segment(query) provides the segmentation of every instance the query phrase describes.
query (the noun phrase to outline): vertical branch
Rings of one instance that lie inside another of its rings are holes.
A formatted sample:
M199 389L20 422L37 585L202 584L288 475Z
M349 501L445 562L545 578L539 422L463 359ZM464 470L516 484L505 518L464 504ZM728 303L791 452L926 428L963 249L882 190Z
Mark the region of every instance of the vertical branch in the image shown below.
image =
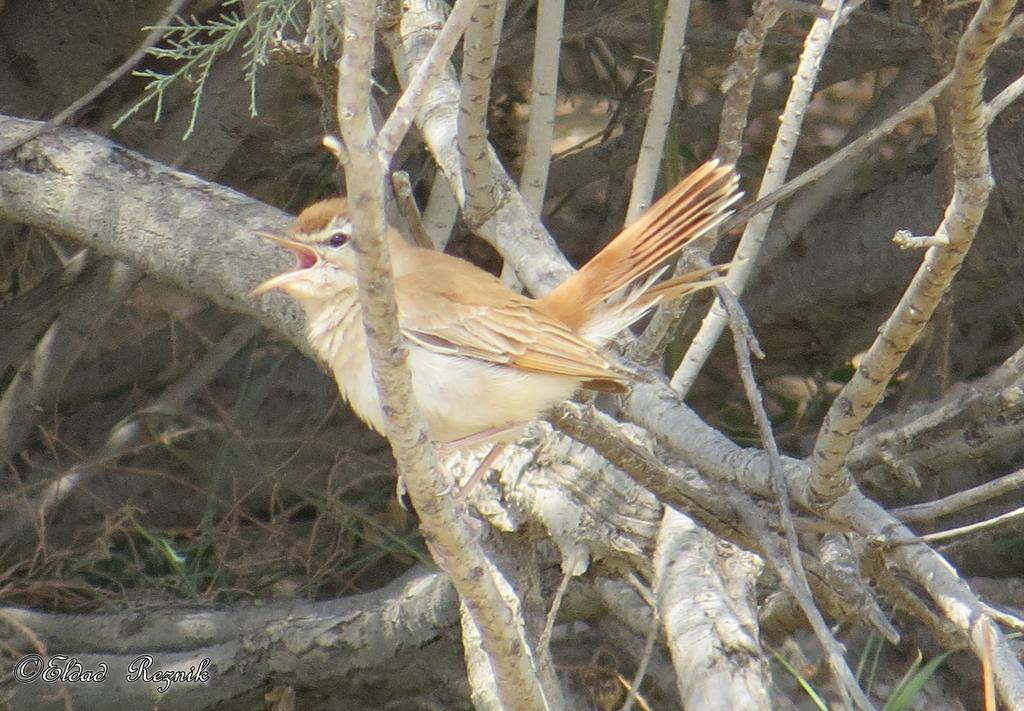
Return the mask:
M735 58L728 71L723 86L725 97L721 115L718 145L716 154L723 162L736 164L742 150L742 142L763 46L768 33L782 15L774 0L757 0L747 26L738 35L734 51ZM666 343L676 331L683 307L677 300L659 306L650 323L628 352L633 357L645 362L656 353L662 352ZM695 265L703 267L713 247L710 240L702 240L699 244L688 246L677 263L675 274L680 275Z
M536 32L531 82L530 112L522 173L520 177L520 192L526 205L541 217L551 161L551 154L558 94L557 90L564 9L564 0L538 0L536 15ZM517 279L510 265L507 261L503 266L501 279L511 286L518 287Z
M768 33L783 14L774 0L757 0L747 25L737 36L734 52L734 60L722 85L725 95L721 116L716 154L723 162L735 164L741 155L743 134L747 125L749 109L764 43Z
M571 269L549 234L543 229L534 213L527 207L493 152L489 149L488 158L492 179L499 196L496 211L481 222L468 213L464 215L470 227L493 245L536 295L551 289L571 273ZM445 67L438 81L434 85L416 119L422 136L438 167L452 187L452 192L460 202L465 200L461 164L455 129L461 92L450 67ZM440 21L439 4L433 0L407 0L401 20L385 37L399 81L405 84L433 43Z
M959 43L950 90L950 118L953 130L954 192L934 237L914 238L897 233L896 239L903 247L930 246L920 268L851 379L834 400L821 426L813 454L810 487L813 499L827 506L851 486L849 476L843 466L856 434L879 401L905 354L918 338L959 270L976 234L987 205L993 182L988 153L986 112L982 94L985 64L1015 5L1015 0L984 0Z
M346 182L354 229L352 241L356 256L356 270L359 298L373 372L385 416L384 427L431 552L450 577L476 625L493 672L495 692L503 708L529 710L559 707L556 689L546 694L538 679L521 615L508 585L494 565L483 555L478 542L479 535L468 523L466 508L454 497L445 495L451 484L433 464L424 425L414 398L410 373L405 366L406 351L399 326L393 276L385 238L387 228L383 210L384 168L370 114L376 11L376 0L348 0L344 15L344 46L338 65L339 78L337 112L348 155Z
M526 204L541 215L551 160L551 155L557 99L558 76L564 9L564 0L539 0L537 5L536 32L530 94L530 112L523 168L520 180L520 191Z
M424 228L427 232L435 249L443 251L449 240L458 216L459 205L450 186L442 173L438 170L433 179L428 200L422 216L422 221Z
M495 210L496 190L490 169L487 124L497 39L495 28L499 0L480 0L467 29L463 45L463 61L457 138L466 197L464 212L472 219L483 219Z
M458 41L463 35L480 0L460 0L453 9L424 59L410 77L401 96L380 132L377 141L381 162L387 166L427 97L432 84L442 73Z
M814 86L824 58L825 51L835 30L850 11L860 4L860 0L855 0L844 8L842 0L822 0L822 7L828 14L827 18L817 18L809 31L768 163L758 196L765 196L780 187L784 182L802 126L806 108L812 98ZM728 322L727 312L717 298L671 381L672 388L682 397L688 392ZM737 296L742 294L774 213L774 208L769 208L753 217L744 231L725 285Z
M675 101L682 58L690 4L690 0L668 0L663 21L663 29L657 67L655 84L636 168L630 200L625 219L626 225L632 222L650 205L658 175L664 150L665 141Z
M374 0L350 0L346 5L344 16L345 39L338 67L337 114L347 153L345 168L346 186L354 226L352 244L357 256L356 271L360 302L375 379L384 407L385 427L401 471L412 482L429 482L432 469L427 450L425 428L413 398L410 373L405 366L406 353L398 325L398 317L390 259L385 240L387 228L384 211L384 165L379 159L371 112L372 73L376 12ZM436 491L443 490L444 483L439 481L429 486Z

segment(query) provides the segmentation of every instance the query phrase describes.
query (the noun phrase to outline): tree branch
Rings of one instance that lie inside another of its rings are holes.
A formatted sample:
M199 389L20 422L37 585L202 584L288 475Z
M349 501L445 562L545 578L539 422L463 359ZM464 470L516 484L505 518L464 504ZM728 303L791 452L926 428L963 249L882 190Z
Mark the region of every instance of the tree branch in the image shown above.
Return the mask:
M383 207L384 164L381 160L369 110L371 91L376 12L376 0L350 0L344 15L346 40L339 64L338 115L348 152L346 180L354 227L352 241L357 256L356 267L360 306L375 379L385 417L385 430L433 556L450 576L478 631L493 672L496 694L505 708L531 710L543 708L560 709L559 689L545 689L540 683L515 593L500 571L484 556L470 523L465 505L459 498L446 495L452 485L431 456L425 426L415 401L410 372L406 366L406 346L399 327L394 281L385 236L387 228Z
M458 0L427 53L406 82L403 92L380 132L377 140L381 163L388 165L414 120L430 95L433 83L443 74L446 65L458 42L462 37L480 0Z
M467 221L476 233L488 240L513 267L523 283L529 285L536 295L553 288L572 272L567 261L539 221L537 216L524 201L492 150L488 149L487 155L497 208L482 222L476 222L467 216ZM456 132L460 90L451 68L447 66L415 119L426 144L460 204L465 206L466 196L463 184ZM409 0L400 24L385 35L399 80L404 85L432 45L440 20L439 4L428 0Z
M960 41L950 89L955 178L954 193L942 222L935 233L945 244L930 247L920 268L876 340L862 359L853 377L836 397L820 428L813 455L814 473L810 483L812 497L826 505L851 487L848 471L842 469L856 434L882 397L888 384L907 351L918 338L959 270L977 232L994 183L989 162L985 108L982 94L985 65L1016 3L1012 0L993 0L982 3Z
M246 295L261 280L290 267L292 259L252 233L260 230L283 231L290 220L289 215L256 200L153 161L88 131L60 126L0 158L0 212L5 218L71 237L106 255L120 259L157 278L200 293L226 309L254 317L269 328L286 335L302 352L311 353L305 341L302 314L288 298L270 296L255 302ZM17 135L38 122L0 116L0 137Z
M210 680L206 683L174 684L160 698L161 708L183 710L227 706L249 695L258 698L268 681L333 689L344 698L373 702L373 687L389 689L376 697L393 699L396 693L421 693L459 684L457 646L447 638L457 619L457 599L445 575L417 569L377 591L325 601L267 601L259 606L194 609L161 607L148 610L129 610L121 613L69 614L39 612L13 607L0 608L0 627L6 648L37 652L26 644L17 625L32 630L50 655L61 653L76 656L87 670L102 661L109 666L106 681L101 684L74 684L74 708L105 708L113 697L125 708L152 708L156 684L125 681L127 663L145 653L155 656L154 669L187 669L209 657ZM52 682L20 683L9 674L0 684L7 705L29 711L52 708ZM451 660L436 671L449 677L447 682L406 673L407 666L420 667L440 658ZM450 700L461 698L465 692L454 691Z
M630 199L625 218L626 225L635 221L651 203L657 179L659 175L668 130L676 97L690 7L690 0L668 0L661 25L663 29L657 64L655 84L639 153Z
M810 102L826 49L836 29L859 4L859 0L844 5L843 0L823 0L822 7L830 12L829 19L816 19L807 35L804 48L765 172L759 192L759 197L765 197L784 183L802 125L807 106ZM717 298L672 378L672 388L684 396L688 392L728 322L728 315ZM726 286L739 297L748 282L775 210L770 208L753 216L747 225L734 256L734 263L726 278Z
M558 74L564 12L564 0L539 0L536 4L536 34L530 91L530 109L520 186L520 192L525 202L539 217L542 212L550 166L552 159L551 152L558 95Z

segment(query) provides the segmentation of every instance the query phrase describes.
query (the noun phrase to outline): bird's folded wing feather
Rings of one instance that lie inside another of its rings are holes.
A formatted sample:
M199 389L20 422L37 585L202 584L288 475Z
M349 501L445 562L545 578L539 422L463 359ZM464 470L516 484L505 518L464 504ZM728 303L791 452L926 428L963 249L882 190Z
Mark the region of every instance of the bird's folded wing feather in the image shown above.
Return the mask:
M400 307L400 325L404 335L419 346L436 352L474 359L529 372L566 376L580 379L584 387L615 392L625 391L625 376L601 352L546 312L533 301L510 290L494 277L467 264L468 269L443 270L425 269L399 278L395 284Z

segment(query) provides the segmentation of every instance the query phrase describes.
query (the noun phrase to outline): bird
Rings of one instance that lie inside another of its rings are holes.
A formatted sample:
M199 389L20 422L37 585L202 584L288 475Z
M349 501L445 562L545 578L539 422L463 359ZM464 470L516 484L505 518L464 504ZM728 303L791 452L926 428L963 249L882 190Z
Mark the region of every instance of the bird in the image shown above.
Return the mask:
M742 195L734 168L713 158L697 168L618 234L596 256L547 294L535 299L515 291L493 275L467 261L406 242L394 228L388 228L386 237L391 256L399 325L405 343L414 394L432 442L454 449L507 436L580 390L625 394L634 375L604 350L613 338L663 301L684 296L721 280L709 277L718 266L663 280L664 263L686 244L720 226ZM345 198L329 198L310 205L298 215L287 234L263 234L295 255L295 267L261 283L252 292L255 296L279 289L295 300L305 312L308 341L315 353L329 366L341 393L358 416L379 433L384 434L384 417L372 372L357 292L351 218Z

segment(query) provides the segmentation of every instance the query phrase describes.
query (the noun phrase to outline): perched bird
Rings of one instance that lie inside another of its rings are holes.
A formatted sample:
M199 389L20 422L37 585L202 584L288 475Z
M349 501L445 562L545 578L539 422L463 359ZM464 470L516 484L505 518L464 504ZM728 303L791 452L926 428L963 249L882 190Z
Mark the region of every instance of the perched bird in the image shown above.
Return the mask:
M727 218L740 195L734 170L712 159L689 175L618 235L588 263L548 294L536 299L516 293L492 275L466 261L409 244L392 228L387 235L394 273L399 324L406 343L414 393L432 440L456 446L482 440L528 422L579 388L616 393L626 392L630 374L613 363L601 347L661 301L685 295L714 283L705 270L658 282L663 270L654 270L690 241L711 230ZM343 396L362 419L382 433L383 416L371 368L357 295L351 221L344 198L318 201L300 213L287 236L271 236L296 256L296 268L259 284L254 295L281 288L305 310L310 345L330 367Z

